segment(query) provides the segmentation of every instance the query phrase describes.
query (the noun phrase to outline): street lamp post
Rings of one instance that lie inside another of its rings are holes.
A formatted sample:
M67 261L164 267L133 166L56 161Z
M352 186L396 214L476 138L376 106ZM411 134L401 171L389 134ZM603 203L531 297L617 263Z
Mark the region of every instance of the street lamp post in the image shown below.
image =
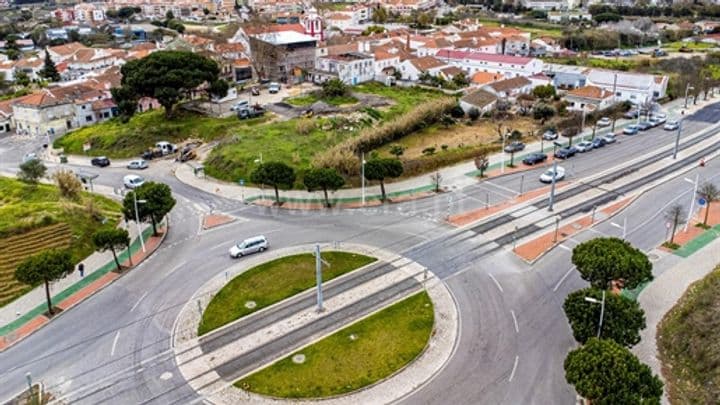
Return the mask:
M361 199L362 207L363 205L364 207L366 198L365 197L365 164L366 162L364 158L364 152L361 152Z
M584 297L584 301L595 304L599 304L601 305L601 309L598 327L597 337L600 338L604 316L604 312L606 292L604 289L602 292L602 300L600 301L594 298L590 297Z
M553 163L553 175L551 181L551 189L550 193L548 211L551 212L553 211L554 198L555 192L555 188L557 172L557 163L556 159Z
M146 200L137 200L137 196L136 191L133 191L134 209L135 213L135 217L137 229L139 236L141 244L142 250L145 254L146 250L142 233L142 229L140 227L139 223L139 219L138 204L142 204L146 203Z
M688 106L688 98L689 90L694 90L694 87L692 86L688 83L686 86L685 95L685 99L684 108L687 108Z
M678 125L676 137L675 144L673 152L673 160L676 160L677 154L678 153L680 137L681 133L681 129L683 121L683 119L679 119L681 120L678 120Z
M697 193L698 186L699 182L699 174L698 172L694 181L690 179L686 178L684 180L694 185L693 192L691 197L691 201L690 208L688 214L687 220L685 223L684 227L684 231L686 232L688 228L688 224L690 223L693 213L695 200Z
M506 132L506 134L502 136L502 144L501 163L501 174L504 174L505 160L505 145L507 134Z

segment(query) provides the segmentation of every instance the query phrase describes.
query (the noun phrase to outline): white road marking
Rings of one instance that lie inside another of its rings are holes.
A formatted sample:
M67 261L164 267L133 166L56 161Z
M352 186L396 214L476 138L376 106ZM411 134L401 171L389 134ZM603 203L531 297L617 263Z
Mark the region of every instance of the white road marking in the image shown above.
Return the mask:
M562 244L559 244L558 247L567 251L572 251L572 249Z
M605 237L611 236L608 234L598 230L593 227L591 227L587 229L588 231L596 233L601 235Z
M519 195L519 192L492 182L487 181L483 183L483 185L487 185L495 187L501 190L507 191L511 197L515 197L515 196ZM502 195L501 193L495 192L496 193ZM488 190L488 191L493 192L492 190Z
M165 372L159 376L160 379L165 381L171 379L173 375L173 374L169 372Z
M574 269L574 267L573 267L569 269L565 274L559 281L556 285L553 290L553 292L556 292L564 281Z
M502 287L496 278L490 273L488 273L489 276L493 281L497 287L500 291L500 292L504 292L503 288Z
M149 292L145 292L132 307L131 306L130 312L133 312L148 293Z
M512 316L516 333L519 333L519 327L515 312L513 311L515 310L512 310L510 311Z
M112 344L110 355L111 357L114 356L114 355L116 348L117 343L120 335L120 331L119 330L116 334Z
M519 359L519 355L518 357L516 354L514 364L508 381L511 382L513 381L514 375L516 371Z

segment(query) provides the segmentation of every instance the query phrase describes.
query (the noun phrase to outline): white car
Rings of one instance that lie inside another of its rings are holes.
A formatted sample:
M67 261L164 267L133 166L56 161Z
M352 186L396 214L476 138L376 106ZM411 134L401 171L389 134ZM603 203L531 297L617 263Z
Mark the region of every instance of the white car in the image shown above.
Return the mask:
M544 140L554 140L558 138L558 133L554 130L547 130L542 136Z
M575 145L575 147L577 151L583 153L589 151L593 149L593 143L590 141L583 141Z
M667 131L673 131L678 129L680 125L679 121L675 120L670 120L668 121L667 121L663 128Z
M129 189L134 189L141 186L145 183L145 179L143 177L136 175L131 174L129 175L124 176L123 181L125 187Z
M140 170L148 168L148 162L144 160L141 159L137 160L133 160L128 163L127 168L127 169L136 170Z
M604 127L609 126L611 125L611 121L609 117L603 117L597 121L597 126L600 127Z
M607 134L601 138L607 143L605 144L611 144L616 142L616 135L614 134Z
M236 112L240 111L244 109L248 109L249 107L249 102L246 100L242 101L241 101L233 105L230 110Z
M24 155L22 159L22 163L26 163L33 160L38 160L37 154L35 153L28 153Z
M265 236L261 235L244 240L232 246L229 250L229 254L231 258L236 258L244 256L253 253L258 252L262 252L268 248L269 244Z
M271 94L275 94L279 92L281 88L281 86L279 83L275 82L271 82L268 87L268 92Z
M562 166L557 166L556 172L551 168L549 169L540 176L540 181L543 183L553 183L553 176L556 182L564 179L565 174L565 170Z

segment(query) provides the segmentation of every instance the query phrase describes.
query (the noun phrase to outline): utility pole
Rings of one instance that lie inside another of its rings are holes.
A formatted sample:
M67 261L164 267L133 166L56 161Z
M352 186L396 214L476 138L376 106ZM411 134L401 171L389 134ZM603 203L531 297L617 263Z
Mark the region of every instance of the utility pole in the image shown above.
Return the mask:
M548 211L552 212L553 210L554 198L555 190L555 186L557 174L557 161L553 161L553 174L551 184L551 190L550 194Z
M678 121L678 125L675 143L673 154L673 160L676 160L677 154L678 153L680 137L681 133L681 129L683 121L683 119L682 119Z
M315 250L316 262L316 273L317 295L317 312L319 313L324 311L323 304L322 281L322 261L320 251L320 245L316 244Z
M147 201L143 200L138 201L137 198L137 192L133 190L134 207L136 224L141 244L142 250L145 254L146 250L142 233L142 229L141 229L139 224L140 222L139 220L138 203L144 203Z
M688 226L691 221L693 213L695 200L696 198L699 181L699 172L696 176L694 183L694 187L693 192L691 198L691 202L687 220L684 226L684 231L686 232L688 228ZM688 181L688 179L685 180Z
M366 205L365 204L365 165L364 152L361 152L361 184L362 206Z

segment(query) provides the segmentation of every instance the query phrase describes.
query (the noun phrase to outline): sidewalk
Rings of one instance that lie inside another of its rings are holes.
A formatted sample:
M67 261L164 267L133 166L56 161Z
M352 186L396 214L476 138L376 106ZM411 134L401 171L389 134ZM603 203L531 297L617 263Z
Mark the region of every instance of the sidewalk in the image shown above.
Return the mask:
M248 203L256 203L260 205L270 205L274 200L274 189L250 187L195 175L191 166L184 163L175 169L174 174L182 182L206 192ZM430 173L411 178L385 184L388 197L396 201L420 198L434 194L434 187L431 183ZM438 171L442 177L442 189L447 190L461 189L477 183L478 172L472 160L443 168ZM310 192L303 190L280 191L280 200L285 202L285 208L306 209L321 209L324 201L322 191ZM348 188L329 193L331 203L347 208L362 207L362 188ZM489 157L489 166L485 174L490 178L500 175L502 162L509 163L509 154L498 153ZM520 162L526 154L540 150L541 146L545 152L552 152L554 146L552 141L527 143L524 153L515 155L514 161ZM366 206L380 205L380 186L374 184L365 188L365 196ZM668 114L668 119L679 117L684 105L684 100L677 99L663 106L664 111ZM690 104L685 111L685 115L693 113L709 103L717 101L715 98L694 106ZM575 143L592 136L592 127L588 127L583 133L573 138ZM615 127L616 132L628 125L636 122L636 120L619 119ZM596 137L610 132L611 126L596 130ZM557 142L568 143L566 139L560 138ZM505 172L510 173L509 167Z
M702 278L714 269L720 262L720 239L716 239L691 256L678 262L672 261L667 270L660 273L640 294L638 300L645 313L647 327L641 333L641 342L632 349L641 361L649 365L655 374L662 376L661 372L662 366L658 358L656 339L657 327L664 316L675 304L681 297L692 283ZM668 404L666 395L662 401ZM655 274L659 273L657 268Z
M95 252L82 261L86 267L82 278L77 270L66 277L55 282L50 285L53 306L59 308L63 311L68 309L106 286L120 276L110 251L105 252ZM44 314L47 310L44 285L40 285L21 297L0 309L0 352L33 332L50 320ZM145 252L143 252L136 227L131 225L128 230L132 240L130 248L133 256L128 256L128 249L118 253L118 259L123 267L130 268L130 258L134 267L154 252L159 246L164 238L167 228L162 226L159 230L162 234L156 237L152 236L152 225L147 225L143 230L143 236L145 243Z

